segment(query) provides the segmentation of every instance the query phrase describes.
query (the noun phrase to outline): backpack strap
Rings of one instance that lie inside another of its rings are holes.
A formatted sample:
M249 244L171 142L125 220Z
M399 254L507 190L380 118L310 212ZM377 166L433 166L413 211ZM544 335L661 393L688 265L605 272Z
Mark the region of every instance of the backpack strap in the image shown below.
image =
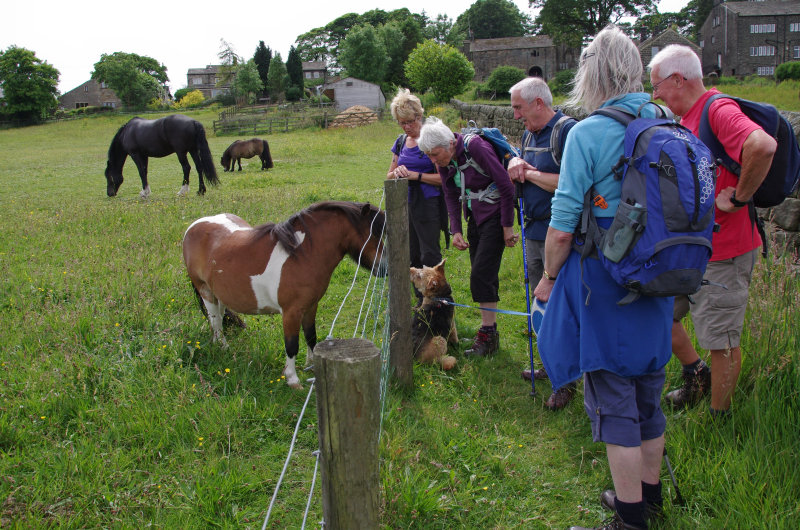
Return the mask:
M707 99L700 118L698 134L700 139L706 144L714 155L726 169L738 177L741 171L741 165L734 160L728 155L723 146L714 133L710 125L709 116L710 107L713 102L720 98L735 99L725 94L716 94Z
M479 136L475 133L468 133L463 136L464 147L465 149L464 153L466 158L466 162L458 166L459 171L462 171L468 167L471 167L484 176L489 177L489 176L478 163L474 161L469 152L469 143L475 136ZM462 188L463 190L463 183Z
M551 133L550 144L552 151L552 157L557 167L560 167L562 151L562 143L561 136L564 126L570 121L575 119L564 114L554 125Z
M402 134L400 135L399 135L395 142L394 146L394 150L397 151L398 158L400 154L405 145L406 140L407 138L407 134Z

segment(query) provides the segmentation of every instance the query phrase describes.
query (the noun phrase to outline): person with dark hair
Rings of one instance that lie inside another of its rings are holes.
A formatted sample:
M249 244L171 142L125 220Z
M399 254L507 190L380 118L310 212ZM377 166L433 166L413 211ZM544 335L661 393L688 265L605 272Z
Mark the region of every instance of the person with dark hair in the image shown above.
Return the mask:
M498 158L492 145L478 135L469 138L468 155L465 146L465 136L453 132L436 117L429 117L423 125L418 142L420 149L430 157L438 167L453 236L452 243L457 250L469 250L471 268L470 279L470 288L473 299L480 307L488 310L481 311L481 325L471 347L464 352L468 356L490 356L499 349L499 334L497 330L495 310L499 299L499 273L504 247L514 247L519 237L513 233L515 189L503 165ZM462 210L468 224L466 241L462 233ZM467 164L468 156L474 164Z
M533 292L537 299L549 302L538 334L538 346L543 363L555 389L584 375L584 404L591 423L593 440L605 443L614 490L605 490L600 497L601 504L615 512L600 528L645 529L648 516L660 511L663 502L660 477L666 419L660 405L665 376L664 367L670 358L671 297L641 297L625 306L616 304L628 293L593 256L582 260L574 245L584 207L590 207L600 227L609 227L620 203L621 184L612 170L623 152L626 127L611 117L593 114L576 124L568 135L545 244L544 274ZM642 85L642 64L637 46L616 26L604 28L581 53L572 93L566 106L580 106L590 113L601 107L613 106L646 117L655 117L656 111ZM585 202L589 191L606 199L601 202Z

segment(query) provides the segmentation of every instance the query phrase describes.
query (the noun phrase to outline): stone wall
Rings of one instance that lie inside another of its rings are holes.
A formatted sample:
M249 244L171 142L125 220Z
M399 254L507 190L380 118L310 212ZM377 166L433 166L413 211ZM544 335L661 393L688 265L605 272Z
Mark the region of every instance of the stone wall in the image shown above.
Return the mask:
M797 259L800 251L800 189L792 197L788 198L778 207L757 210L760 217L766 221L766 229L773 247L779 252L790 253ZM513 118L513 111L510 106L472 105L453 99L452 104L459 112L461 117L464 121L473 120L481 127L497 127L507 136L512 143L519 144L523 130L521 122ZM800 113L780 111L793 126L796 136L800 131ZM573 109L562 109L565 113L580 119L584 118L586 113L578 112Z

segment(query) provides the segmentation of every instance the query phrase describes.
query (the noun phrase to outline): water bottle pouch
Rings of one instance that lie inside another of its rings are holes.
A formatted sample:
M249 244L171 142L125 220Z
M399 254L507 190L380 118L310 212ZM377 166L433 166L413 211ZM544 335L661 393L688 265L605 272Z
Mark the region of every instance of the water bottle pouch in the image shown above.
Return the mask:
M614 218L609 228L604 235L601 251L604 257L611 262L618 263L636 243L644 230L646 223L646 207L638 204L633 205L621 202Z

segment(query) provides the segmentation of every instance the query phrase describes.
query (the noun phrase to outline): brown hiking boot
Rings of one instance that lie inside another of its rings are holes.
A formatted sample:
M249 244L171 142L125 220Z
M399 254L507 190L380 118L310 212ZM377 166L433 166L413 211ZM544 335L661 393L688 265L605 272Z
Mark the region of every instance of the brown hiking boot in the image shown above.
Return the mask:
M576 382L571 382L552 393L545 403L546 407L554 411L562 409L567 406L574 397L576 389Z
M530 381L532 376L536 380L544 380L549 378L546 372L543 368L539 368L541 369L536 369L532 372L529 368L522 371L521 375L523 379Z
M683 373L684 383L681 387L666 394L665 398L670 405L674 408L679 408L696 404L703 396L709 392L711 385L711 375L709 367L702 360L696 369L688 371L684 368Z
M645 502L645 516L647 520L651 522L662 518L664 514L662 505L648 502ZM614 490L611 489L603 491L600 499L602 508L616 512L615 503L616 495Z
M481 327L478 331L471 347L464 352L466 356L471 356L475 357L482 356L484 357L493 355L499 348L499 334L495 328L487 328Z

